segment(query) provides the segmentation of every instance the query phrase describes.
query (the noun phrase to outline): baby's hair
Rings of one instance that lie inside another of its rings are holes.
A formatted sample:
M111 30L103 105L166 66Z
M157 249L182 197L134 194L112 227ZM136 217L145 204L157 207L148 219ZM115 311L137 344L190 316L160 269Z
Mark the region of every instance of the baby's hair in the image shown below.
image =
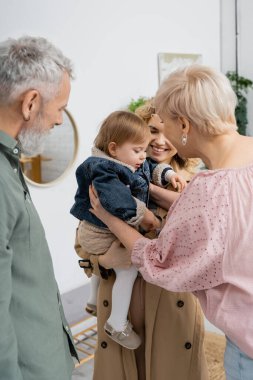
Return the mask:
M150 131L147 125L140 117L133 113L128 111L116 111L112 113L103 121L98 134L94 141L94 146L110 156L108 148L110 142L114 142L121 147L125 142L138 143L142 143L151 137Z

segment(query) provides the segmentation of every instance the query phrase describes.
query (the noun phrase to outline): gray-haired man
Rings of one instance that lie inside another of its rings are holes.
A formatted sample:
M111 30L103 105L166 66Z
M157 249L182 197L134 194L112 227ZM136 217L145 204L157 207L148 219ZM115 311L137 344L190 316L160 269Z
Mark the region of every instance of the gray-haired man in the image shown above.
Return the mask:
M73 367L72 355L76 356L69 328L65 319L53 270L51 258L42 225L34 206L20 168L19 160L20 150L29 153L38 153L43 139L54 125L62 123L62 113L67 104L70 91L70 80L72 76L71 62L56 48L43 38L24 37L16 40L12 39L0 43L0 379L5 380L70 380Z

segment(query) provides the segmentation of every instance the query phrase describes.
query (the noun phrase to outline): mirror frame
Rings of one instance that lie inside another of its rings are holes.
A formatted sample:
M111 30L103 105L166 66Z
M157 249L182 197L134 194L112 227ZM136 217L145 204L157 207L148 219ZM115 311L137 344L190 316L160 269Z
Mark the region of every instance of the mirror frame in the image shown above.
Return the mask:
M79 136L77 128L76 123L71 113L66 109L64 111L68 117L73 128L74 136L74 153L72 159L64 171L59 177L52 181L45 183L39 183L32 180L23 173L25 180L30 184L37 187L48 187L53 186L64 179L67 175L72 167L77 157L79 146Z

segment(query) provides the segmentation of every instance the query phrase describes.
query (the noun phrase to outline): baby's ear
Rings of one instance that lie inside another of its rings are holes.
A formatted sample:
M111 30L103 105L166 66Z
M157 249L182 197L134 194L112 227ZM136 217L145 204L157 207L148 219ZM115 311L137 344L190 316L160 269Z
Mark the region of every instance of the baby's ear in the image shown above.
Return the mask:
M115 142L111 142L108 144L108 148L109 154L111 157L115 157L116 156L117 144Z

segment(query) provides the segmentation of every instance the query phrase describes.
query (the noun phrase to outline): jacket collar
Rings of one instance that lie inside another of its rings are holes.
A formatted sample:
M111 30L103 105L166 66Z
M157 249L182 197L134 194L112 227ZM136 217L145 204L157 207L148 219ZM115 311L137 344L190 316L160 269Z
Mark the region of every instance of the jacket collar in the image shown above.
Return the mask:
M92 150L92 156L94 157L103 158L116 163L124 166L131 170L133 173L134 171L135 173L136 169L132 167L132 166L120 161L109 156L105 153L99 149L95 147L93 147Z

